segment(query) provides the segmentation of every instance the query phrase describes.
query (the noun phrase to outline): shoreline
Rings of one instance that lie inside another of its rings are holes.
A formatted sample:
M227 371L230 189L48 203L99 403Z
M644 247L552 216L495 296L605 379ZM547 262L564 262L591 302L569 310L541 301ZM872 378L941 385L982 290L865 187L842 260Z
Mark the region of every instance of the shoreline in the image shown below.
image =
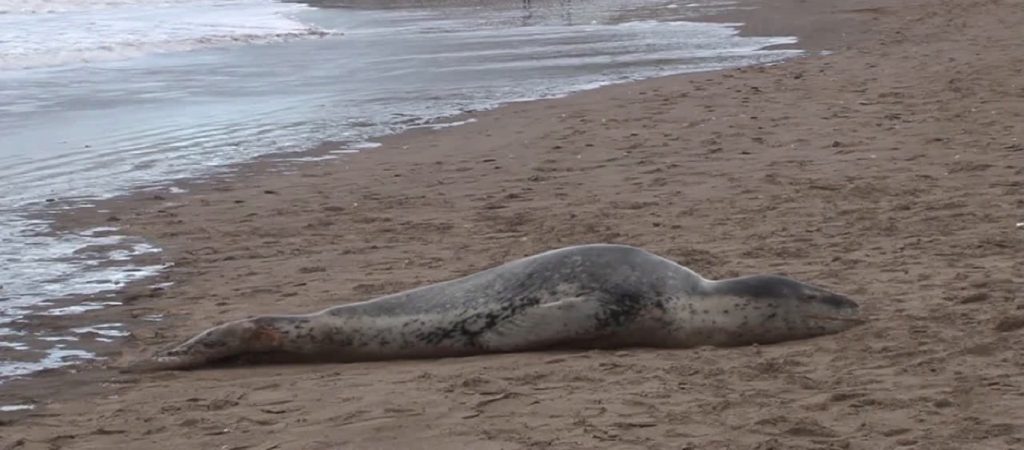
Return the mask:
M792 448L820 440L868 445L949 445L965 433L1005 445L1021 442L1023 430L1011 426L1022 399L997 397L1002 386L1018 387L1011 377L1022 335L999 318L1019 315L1020 264L1012 258L1024 249L1012 213L1020 194L1020 136L1021 93L992 80L1010 73L1022 55L1012 53L1007 31L966 26L1019 19L1013 4L973 2L958 6L927 0L912 14L857 1L859 29L843 38L866 45L836 55L803 57L776 65L682 75L610 86L557 99L515 104L476 114L474 123L438 131L422 129L384 138L382 147L328 163L289 165L295 173L263 176L273 163L248 164L233 180L208 180L166 200L120 199L106 204L130 229L156 242L176 264L169 277L184 283L154 297L143 285L118 294L126 305L88 314L130 317L143 310L179 313L139 331L128 358L189 334L219 320L354 301L455 276L554 246L603 240L641 245L678 258L709 276L776 270L847 288L879 322L855 333L791 345L729 350L589 352L317 367L276 367L131 377L87 367L79 374L53 373L16 383L19 397L60 400L4 426L5 439L52 443L68 432L84 445L176 441L219 445L279 436L282 448L300 448L302 427L357 424L324 436L335 444L378 445L373 434L390 432L388 444L431 443L527 445L543 433L563 447L558 430L585 444L696 442L716 447L715 435L731 426L708 416L694 423L693 414L721 409L699 391L754 395L753 405L724 404L755 429L736 435L736 443L752 445L780 439ZM292 412L267 425L241 424L264 407L249 393L263 385L289 386L264 392L290 396ZM556 428L529 432L530 423L503 424L511 411L534 411L527 398L548 408ZM860 400L881 412L867 419L868 431L856 431L849 410ZM928 430L894 419L916 408L928 408ZM156 421L150 432L115 427L132 416ZM665 396L679 406L630 404L648 393ZM926 70L929 56L951 57L948 74ZM576 427L573 415L602 404L606 411ZM313 398L336 395L342 416L316 405ZM914 42L956 29L973 39ZM512 400L473 407L474 398L495 393ZM806 405L793 399L848 393L848 397ZM192 412L174 398L197 396L204 412ZM1000 109L1003 114L969 115L970 104ZM80 213L64 222L70 227L100 219ZM926 78L923 87L903 81L913 68ZM665 391L678 377L698 390ZM994 210L976 204L980 194L1005 206ZM656 425L615 426L638 415ZM454 418L428 406L437 401L456 409ZM226 424L245 435L207 433ZM982 39L996 55L972 54ZM97 397L100 415L81 416ZM932 87L939 78L951 78L948 91ZM691 418L668 427L675 412ZM346 392L338 384L359 386L364 392ZM65 390L55 397L40 394L59 386ZM971 367L971 373L957 373L947 366ZM386 411L386 420L362 411ZM805 109L786 108L803 98ZM824 2L823 15L839 2ZM587 394L596 385L612 390ZM396 421L413 429L400 434ZM428 431L439 422L446 433Z

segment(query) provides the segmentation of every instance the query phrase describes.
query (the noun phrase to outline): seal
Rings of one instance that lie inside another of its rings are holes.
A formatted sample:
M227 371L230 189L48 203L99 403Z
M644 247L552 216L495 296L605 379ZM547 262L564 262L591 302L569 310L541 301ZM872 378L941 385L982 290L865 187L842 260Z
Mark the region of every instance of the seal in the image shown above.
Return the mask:
M347 304L304 315L262 316L219 325L133 366L128 370L192 369L226 359L260 355L266 360L341 362L369 360L450 357L489 353L532 351L557 348L583 348L731 346L774 343L837 333L859 324L859 304L842 295L782 276L758 275L713 281L672 261L639 248L612 244L591 244L556 249L514 261L467 276L361 302Z

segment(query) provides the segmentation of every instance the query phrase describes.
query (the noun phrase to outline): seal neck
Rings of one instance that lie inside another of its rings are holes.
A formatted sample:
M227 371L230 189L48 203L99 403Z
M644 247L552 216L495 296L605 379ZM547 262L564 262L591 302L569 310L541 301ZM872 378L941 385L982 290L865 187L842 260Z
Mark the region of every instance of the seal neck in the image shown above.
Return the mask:
M719 280L706 280L702 284L706 293L717 295L723 295L748 298L785 297L785 291L792 282L785 278L769 275L750 275Z

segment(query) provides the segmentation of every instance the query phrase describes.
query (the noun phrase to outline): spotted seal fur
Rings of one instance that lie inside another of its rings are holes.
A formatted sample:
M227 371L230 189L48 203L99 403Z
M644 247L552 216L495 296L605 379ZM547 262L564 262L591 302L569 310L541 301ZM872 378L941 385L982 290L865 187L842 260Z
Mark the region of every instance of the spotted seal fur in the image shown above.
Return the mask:
M527 351L555 348L578 348L731 346L774 343L841 332L860 323L858 304L842 295L782 276L758 275L713 281L667 259L633 246L594 244L557 249L503 264L468 276L362 302L342 305L305 315L264 316L230 322L213 328L132 367L136 370L195 368L228 358L252 355L314 361L347 361L461 356L485 353Z

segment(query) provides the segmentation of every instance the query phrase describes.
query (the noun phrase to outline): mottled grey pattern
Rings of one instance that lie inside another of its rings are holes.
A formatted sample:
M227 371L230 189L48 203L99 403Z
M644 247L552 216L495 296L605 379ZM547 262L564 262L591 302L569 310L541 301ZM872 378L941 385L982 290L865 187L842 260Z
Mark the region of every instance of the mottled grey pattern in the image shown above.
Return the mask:
M554 347L599 348L626 346L683 347L777 342L839 332L858 324L858 304L838 294L783 277L762 275L718 281L706 280L689 269L641 249L622 245L595 244L558 249L515 261L465 277L359 303L343 305L307 315L261 317L233 322L213 328L139 366L145 368L189 368L230 357L259 354L327 361L456 356L491 352L535 350Z

